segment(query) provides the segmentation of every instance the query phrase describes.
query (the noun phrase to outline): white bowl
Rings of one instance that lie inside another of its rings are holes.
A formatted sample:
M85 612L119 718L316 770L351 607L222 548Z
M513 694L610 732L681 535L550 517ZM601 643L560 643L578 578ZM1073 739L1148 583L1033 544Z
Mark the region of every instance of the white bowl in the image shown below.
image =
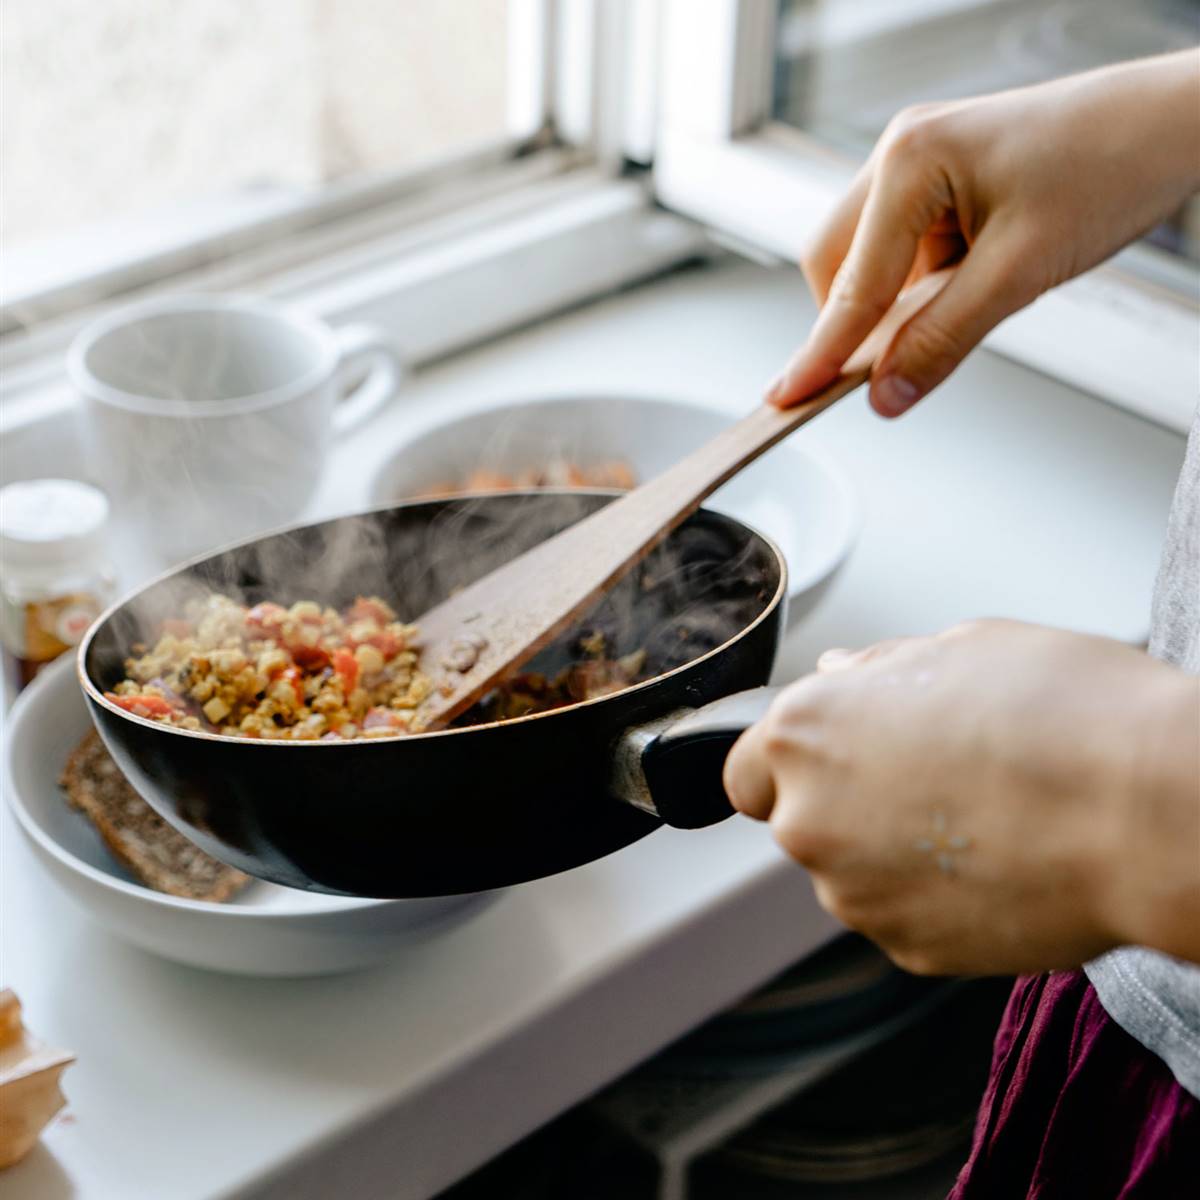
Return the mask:
M309 893L253 879L234 900L221 904L175 898L135 883L110 854L89 820L68 807L57 781L69 753L91 726L71 654L46 669L20 697L5 722L4 791L8 802L35 855L55 883L113 933L153 953L192 966L247 975L296 976L329 974L368 966L400 954L416 940L434 936L475 913L501 893L409 900L367 900Z
M408 441L376 472L369 489L371 504L377 507L419 494L446 483L461 480L479 466L510 474L561 457L585 467L617 458L629 463L640 483L654 476L727 427L735 418L714 408L692 402L619 396L538 399L495 404L433 424ZM801 443L802 432L771 451L714 494L705 505L735 517L774 540L787 560L789 575L789 622L811 607L852 546L858 527L858 509L850 482L828 459Z

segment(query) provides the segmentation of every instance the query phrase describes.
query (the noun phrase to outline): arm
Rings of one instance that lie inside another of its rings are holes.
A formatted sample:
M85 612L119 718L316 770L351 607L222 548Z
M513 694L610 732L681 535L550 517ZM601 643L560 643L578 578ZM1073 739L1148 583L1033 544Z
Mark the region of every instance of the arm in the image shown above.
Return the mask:
M1116 945L1136 942L1200 963L1200 681L1115 641L1005 621L961 625L936 637L903 639L856 653L830 651L816 673L784 691L766 719L739 740L726 764L726 788L739 810L768 822L785 850L810 869L821 902L848 925L876 939L903 967L920 972L1030 972L1077 965Z
M726 788L740 810L770 823L783 848L810 869L819 898L837 917L877 940L902 965L921 972L1035 971L1078 964L1118 944L1138 942L1200 963L1200 682L1117 642L1007 622L984 622L852 653L833 650L739 741L726 764ZM952 282L899 331L875 371L871 400L881 414L896 416L939 383L995 324L1048 288L1087 269L1170 213L1200 182L1200 52L1189 51L978 100L913 110L894 122L802 263L823 309L809 340L770 390L769 399L786 407L829 380L910 278L962 258Z
M1189 50L968 101L923 106L903 112L892 122L854 182L802 259L802 269L822 310L808 340L768 389L768 400L786 408L830 381L908 281L961 258L952 282L898 333L874 373L870 403L883 416L897 416L944 380L990 329L1043 292L1089 269L1172 213L1200 184L1200 50Z

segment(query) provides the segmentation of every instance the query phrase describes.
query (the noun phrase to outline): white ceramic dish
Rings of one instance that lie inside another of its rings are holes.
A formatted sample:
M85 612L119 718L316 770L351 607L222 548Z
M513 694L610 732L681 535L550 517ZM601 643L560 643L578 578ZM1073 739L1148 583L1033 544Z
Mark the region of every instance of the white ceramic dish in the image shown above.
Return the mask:
M414 900L363 900L299 891L256 880L226 905L180 899L142 887L120 867L87 819L68 807L56 780L69 753L91 725L76 677L73 655L48 668L20 697L5 721L4 795L36 856L54 882L111 932L153 953L192 966L249 975L292 976L329 974L364 967L394 957L417 940L436 935L474 914L501 893Z
M716 409L692 402L620 396L539 399L496 404L434 424L403 445L374 475L369 492L372 505L387 504L463 478L480 466L508 474L561 457L584 466L617 459L628 462L640 482L653 477L729 425L734 418ZM707 501L707 506L732 515L772 538L784 553L789 568L789 622L811 608L847 554L858 531L858 506L849 480L825 457L802 445L798 435L754 463Z

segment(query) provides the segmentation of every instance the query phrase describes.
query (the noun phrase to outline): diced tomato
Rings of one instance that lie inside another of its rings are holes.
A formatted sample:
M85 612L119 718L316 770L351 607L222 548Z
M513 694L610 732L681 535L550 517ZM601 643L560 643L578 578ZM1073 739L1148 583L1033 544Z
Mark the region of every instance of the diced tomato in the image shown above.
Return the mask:
M191 622L180 619L168 619L163 621L162 626L162 635L170 635L181 638L190 636L193 630Z
M247 612L245 620L248 632L254 637L265 638L277 637L287 614L287 610L275 603L266 602L255 605Z
M346 612L345 619L348 623L365 620L373 620L382 626L395 619L394 614L384 605L379 601L359 596Z
M282 679L291 684L298 705L303 705L305 700L303 676L297 666L290 666L276 673L275 678Z
M333 653L332 660L334 669L342 681L343 689L347 695L354 690L358 680L360 669L360 665L352 652L345 648L338 648Z
M179 709L186 709L186 704L183 698L176 692L159 676L149 680L146 686L154 688L156 693L162 696L173 707Z
M362 723L362 728L366 729L383 728L403 728L403 723L398 715L384 708L378 706L369 709Z
M365 639L365 643L371 645L380 651L385 660L389 660L404 648L404 643L398 636L385 629Z
M297 665L308 671L316 671L330 665L331 657L329 651L319 644L310 645L297 642L287 642L286 647Z
M406 647L403 639L388 629L380 629L366 636L354 637L348 635L344 638L346 646L354 650L358 645L369 645L379 650L385 660L389 660Z
M282 679L291 685L298 704L304 704L304 682L302 673L299 668L294 665L283 667L278 667L270 673L270 679L274 681Z
M111 692L106 692L104 697L118 706L135 715L152 718L172 715L179 710L162 697L150 694L119 695Z

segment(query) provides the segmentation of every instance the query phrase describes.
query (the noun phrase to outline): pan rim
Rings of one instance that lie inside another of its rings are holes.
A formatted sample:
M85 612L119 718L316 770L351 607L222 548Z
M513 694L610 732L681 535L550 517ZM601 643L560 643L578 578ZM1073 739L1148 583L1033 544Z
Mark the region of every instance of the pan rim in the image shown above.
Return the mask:
M84 664L95 635L115 613L141 594L213 557L272 537L341 520L368 516L438 501L428 497L381 505L316 520L279 527L198 555L166 570L123 595L100 614L88 629L75 654L76 676L88 701L120 718L160 733L240 746L329 748L407 743L513 727L576 711L637 693L701 664L735 645L770 617L787 596L788 568L785 556L770 536L736 517L701 506L697 511L734 523L757 537L770 551L780 568L776 589L756 617L723 642L682 665L614 693L539 712L482 724L369 738L361 737L325 741L318 739L251 738L182 728L135 715L108 700L92 680ZM498 491L485 489L458 493L441 500L471 500L510 496L620 496L620 489L554 487Z

